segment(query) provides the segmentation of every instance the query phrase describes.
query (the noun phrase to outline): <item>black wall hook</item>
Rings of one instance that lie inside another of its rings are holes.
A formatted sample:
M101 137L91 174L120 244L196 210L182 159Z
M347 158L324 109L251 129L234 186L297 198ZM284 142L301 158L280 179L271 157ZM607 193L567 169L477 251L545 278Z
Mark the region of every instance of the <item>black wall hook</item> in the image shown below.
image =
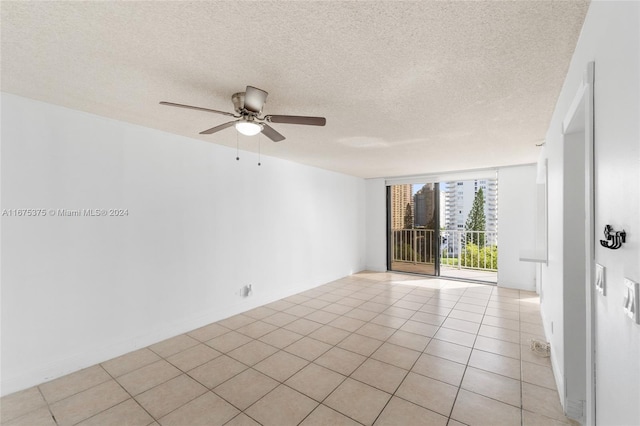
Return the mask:
M600 240L600 244L604 247L611 249L619 249L626 240L626 233L624 230L620 231L614 231L611 225L605 225L604 233L606 240Z

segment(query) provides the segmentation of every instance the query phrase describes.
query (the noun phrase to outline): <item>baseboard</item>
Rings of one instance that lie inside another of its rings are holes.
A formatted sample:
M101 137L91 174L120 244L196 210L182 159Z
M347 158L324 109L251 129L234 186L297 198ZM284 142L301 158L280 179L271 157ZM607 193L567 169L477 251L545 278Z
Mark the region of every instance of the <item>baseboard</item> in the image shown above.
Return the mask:
M364 267L363 271L378 272L387 272L387 266L385 265L381 266L380 265L376 266L365 266L365 269Z
M569 399L567 398L565 406L565 412L566 416L577 421L581 424L584 424L584 405L585 401L579 400L578 401Z
M535 293L535 283L532 285L524 285L521 283L508 282L501 281L499 276L498 275L497 286L501 288L520 290L529 291L534 291Z
M545 317L544 309L541 308L540 313L541 315L544 333L545 333L545 339L550 345L550 359L556 385L558 391L559 399L564 411L566 412L565 405L565 385L564 376L561 372L559 365L559 361L557 360L555 348L552 341L549 337L551 333L547 326L549 323Z
M552 368L561 405L562 405L563 411L566 413L565 382L565 378L561 371L559 366L559 362L556 357L554 347L551 343L551 356L550 356Z

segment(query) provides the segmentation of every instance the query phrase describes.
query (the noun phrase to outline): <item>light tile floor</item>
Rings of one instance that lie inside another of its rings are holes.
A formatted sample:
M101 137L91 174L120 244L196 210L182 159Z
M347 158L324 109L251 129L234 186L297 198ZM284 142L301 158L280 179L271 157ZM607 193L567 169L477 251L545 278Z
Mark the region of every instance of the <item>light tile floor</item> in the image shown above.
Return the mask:
M571 424L562 413L549 360L530 352L528 339L543 336L538 297L534 293L477 284L388 273L362 272L269 304L1 399L1 425L160 425L164 426L221 425L460 425L550 425Z

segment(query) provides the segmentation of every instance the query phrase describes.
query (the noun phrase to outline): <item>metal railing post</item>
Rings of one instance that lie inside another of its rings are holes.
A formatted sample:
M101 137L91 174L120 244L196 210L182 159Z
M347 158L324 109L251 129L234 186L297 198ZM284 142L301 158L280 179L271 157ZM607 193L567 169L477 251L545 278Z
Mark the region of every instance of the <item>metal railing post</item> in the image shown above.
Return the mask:
M462 243L462 232L461 230L459 235L457 235L458 249L458 268L460 271L461 267L461 263ZM457 233L459 231L456 231L456 235Z

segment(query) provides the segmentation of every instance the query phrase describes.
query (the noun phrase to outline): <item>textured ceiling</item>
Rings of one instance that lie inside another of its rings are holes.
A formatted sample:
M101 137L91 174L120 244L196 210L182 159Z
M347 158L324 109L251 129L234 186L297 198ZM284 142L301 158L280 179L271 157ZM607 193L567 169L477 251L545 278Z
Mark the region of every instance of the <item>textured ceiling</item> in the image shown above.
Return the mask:
M272 124L288 139L276 144L262 137L262 153L306 164L363 177L397 176L528 163L537 160L536 144L543 139L589 4L583 1L435 2L370 1L366 2L114 2L1 2L1 87L3 91L218 144L236 146L236 132L231 128L212 135L198 135L200 131L228 121L228 117L199 111L171 108L157 104L163 100L233 112L231 95L250 84L270 92L264 112L268 114L316 115L327 117L327 127ZM258 138L240 137L241 149L256 151Z

